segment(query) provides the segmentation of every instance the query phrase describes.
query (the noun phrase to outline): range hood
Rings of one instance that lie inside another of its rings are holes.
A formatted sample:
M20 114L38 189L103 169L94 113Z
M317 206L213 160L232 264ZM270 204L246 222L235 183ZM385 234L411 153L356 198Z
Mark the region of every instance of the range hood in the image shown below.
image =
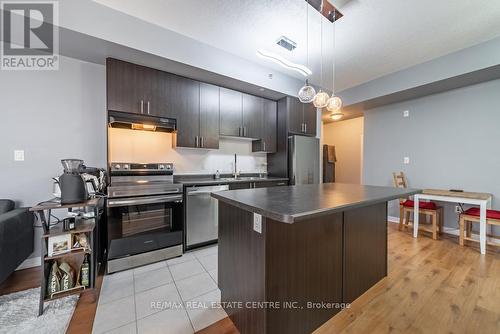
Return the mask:
M148 131L169 132L176 132L176 120L171 118L165 118L139 114L125 113L123 112L109 111L108 116L108 123L110 127L119 128L123 128L127 129Z

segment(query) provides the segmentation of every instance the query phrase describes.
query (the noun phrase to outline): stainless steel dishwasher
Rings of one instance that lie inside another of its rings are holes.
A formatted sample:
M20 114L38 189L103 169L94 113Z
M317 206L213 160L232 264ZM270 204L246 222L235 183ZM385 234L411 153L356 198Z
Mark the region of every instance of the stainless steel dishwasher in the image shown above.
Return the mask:
M224 185L220 186L202 186L188 187L186 193L186 248L190 248L196 245L200 245L215 241L218 239L218 203L210 194L214 192L222 191L230 189L228 185Z

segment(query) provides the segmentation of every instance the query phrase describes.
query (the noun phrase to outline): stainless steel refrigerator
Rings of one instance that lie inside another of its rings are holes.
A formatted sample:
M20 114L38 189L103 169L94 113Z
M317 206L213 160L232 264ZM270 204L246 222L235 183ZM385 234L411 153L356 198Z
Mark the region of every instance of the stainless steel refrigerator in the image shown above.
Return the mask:
M288 165L290 182L291 185L314 184L320 184L320 167L319 144L319 139L314 137L300 136L297 135L288 137L288 147L289 151L288 157L289 161Z

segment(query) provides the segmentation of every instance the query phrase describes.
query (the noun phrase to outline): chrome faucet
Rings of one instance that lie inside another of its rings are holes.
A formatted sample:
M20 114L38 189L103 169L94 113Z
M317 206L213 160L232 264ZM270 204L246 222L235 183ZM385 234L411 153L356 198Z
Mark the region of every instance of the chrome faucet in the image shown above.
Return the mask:
M239 174L237 168L237 154L234 154L234 170L233 175L236 180L239 176Z

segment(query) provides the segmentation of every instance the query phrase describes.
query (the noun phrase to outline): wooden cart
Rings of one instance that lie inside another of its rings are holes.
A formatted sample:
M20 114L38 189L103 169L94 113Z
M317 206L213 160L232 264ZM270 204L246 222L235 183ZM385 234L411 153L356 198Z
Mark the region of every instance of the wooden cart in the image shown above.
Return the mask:
M43 233L41 237L41 287L39 309L39 315L43 315L44 306L44 302L63 297L73 294L80 293L87 288L93 289L95 286L96 277L98 269L96 263L96 246L98 238L99 207L101 203L102 198L94 198L82 203L63 205L53 200L41 203L29 209L38 215L43 227ZM75 272L75 287L55 293L51 295L47 295L47 278L49 274L52 261L63 261L69 264ZM78 234L81 233L86 233L91 248L74 250L61 254L48 256L48 241L50 237L68 234ZM76 208L89 208L93 210L94 218L84 219L76 222L75 229L66 231L64 230L62 221L56 224L51 224L52 210L61 209L65 209L69 212ZM79 275L85 256L89 256L89 286L86 287L79 284Z

